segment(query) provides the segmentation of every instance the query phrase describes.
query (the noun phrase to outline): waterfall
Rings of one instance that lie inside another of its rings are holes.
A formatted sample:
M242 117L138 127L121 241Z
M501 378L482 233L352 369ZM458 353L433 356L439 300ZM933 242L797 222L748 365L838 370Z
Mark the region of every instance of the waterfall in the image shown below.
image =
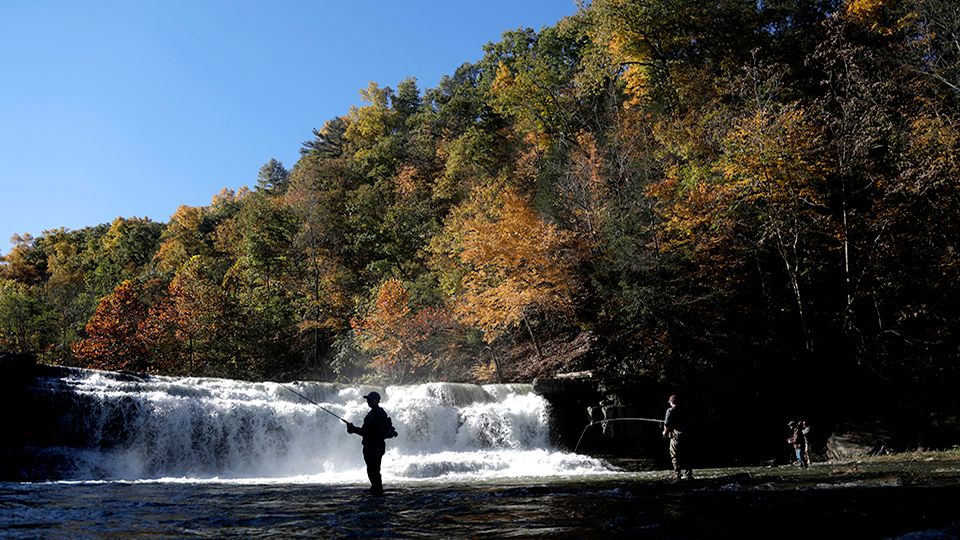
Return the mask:
M66 376L48 384L48 394L68 403L58 414L64 441L72 441L54 449L67 466L71 480L111 479L276 480L333 483L363 482L365 477L359 437L347 434L343 423L277 383L151 376L143 379L93 370L71 370ZM345 419L360 426L368 408L361 395L375 388L383 397L381 404L393 421L399 437L388 440L383 465L384 481L462 480L579 475L609 472L608 465L597 459L553 450L548 437L548 404L526 384L482 385L435 383L380 388L315 382L294 382L286 385Z

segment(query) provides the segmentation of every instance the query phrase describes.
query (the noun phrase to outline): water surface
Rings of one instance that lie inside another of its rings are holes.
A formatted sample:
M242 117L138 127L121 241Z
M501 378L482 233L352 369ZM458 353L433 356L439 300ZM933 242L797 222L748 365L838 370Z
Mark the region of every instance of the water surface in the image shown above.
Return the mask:
M385 498L369 497L361 485L270 484L166 482L43 484L0 484L0 535L11 538L192 537L362 538L473 537L506 538L774 538L884 538L912 534L914 538L956 538L960 490L956 487L887 486L867 483L808 489L771 485L744 486L736 477L718 478L678 485L652 478L626 474L621 479L557 480L519 484L428 484L389 486Z

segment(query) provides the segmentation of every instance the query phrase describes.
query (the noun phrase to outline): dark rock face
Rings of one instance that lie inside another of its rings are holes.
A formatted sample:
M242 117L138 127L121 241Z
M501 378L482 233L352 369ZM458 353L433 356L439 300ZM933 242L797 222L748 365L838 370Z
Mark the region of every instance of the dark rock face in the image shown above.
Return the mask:
M593 372L585 371L558 375L550 378L542 378L534 380L534 391L544 397L551 404L551 429L555 444L567 449L605 454L634 456L661 452L663 444L660 438L660 424L635 418L660 418L666 406L661 404L664 398L664 390L651 382L644 380L626 380L605 377Z
M62 478L64 470L70 467L51 448L88 445L87 436L81 429L82 423L73 421L71 415L76 415L78 410L71 394L60 391L61 378L73 370L69 368L36 364L36 356L22 354L0 353L0 409L5 412L4 436L0 438L0 481L33 481Z
M849 459L874 455L891 451L894 437L887 429L875 424L866 424L854 426L843 426L830 435L826 442L826 454L829 459Z

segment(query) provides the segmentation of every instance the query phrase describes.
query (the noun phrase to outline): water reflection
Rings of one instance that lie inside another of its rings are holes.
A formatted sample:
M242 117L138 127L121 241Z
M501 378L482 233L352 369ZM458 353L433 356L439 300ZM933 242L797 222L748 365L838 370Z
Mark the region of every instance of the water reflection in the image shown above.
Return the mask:
M496 486L405 486L391 490L385 498L369 498L359 486L132 483L68 484L0 484L0 537L89 537L154 535L178 537L370 537L393 538L440 537L557 538L681 538L749 537L808 538L812 535L848 535L855 538L890 537L930 529L947 534L957 531L959 487L870 487L831 489L780 489L770 492L720 489L723 480L692 486L634 479Z

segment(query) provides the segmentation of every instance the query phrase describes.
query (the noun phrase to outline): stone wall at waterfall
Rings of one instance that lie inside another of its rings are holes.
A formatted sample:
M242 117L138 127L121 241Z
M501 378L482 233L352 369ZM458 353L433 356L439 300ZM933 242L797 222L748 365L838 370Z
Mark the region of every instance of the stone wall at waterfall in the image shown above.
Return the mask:
M671 393L679 393L684 397L695 418L693 445L698 466L785 464L792 458L792 450L786 443L786 422L793 419L806 419L811 425L812 455L817 459L850 459L867 455L917 449L944 449L960 444L960 410L934 409L899 404L891 395L888 407L838 407L830 396L824 396L820 407L812 410L798 410L787 396L770 395L737 386L735 380L690 380L681 387L641 378L630 379L593 372L575 372L534 380L534 391L546 398L551 405L552 438L560 447L572 450L579 444L579 451L609 456L650 458L655 466L665 467L669 465L666 444L660 436L660 426L647 422L608 422L625 417L662 418L667 407L666 400ZM584 431L591 422L597 423Z

